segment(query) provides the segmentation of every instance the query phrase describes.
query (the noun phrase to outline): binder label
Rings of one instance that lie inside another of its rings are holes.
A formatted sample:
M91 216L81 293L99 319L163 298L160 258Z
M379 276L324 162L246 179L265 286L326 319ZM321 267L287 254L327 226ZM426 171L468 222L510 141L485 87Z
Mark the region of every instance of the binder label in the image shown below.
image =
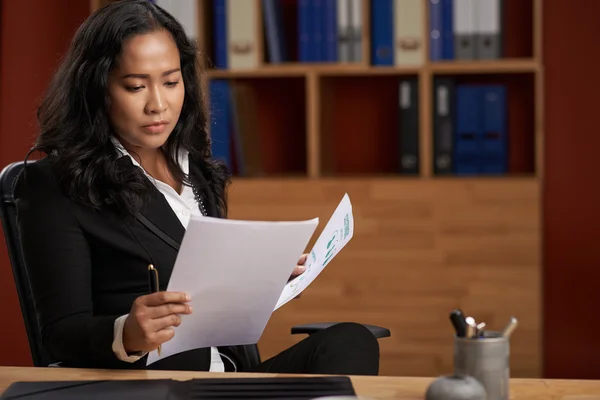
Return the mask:
M400 105L401 109L409 109L411 104L410 97L411 92L410 83L406 82L402 82L400 86Z
M437 90L438 115L443 116L447 116L449 113L449 97L448 88L445 86L439 86Z

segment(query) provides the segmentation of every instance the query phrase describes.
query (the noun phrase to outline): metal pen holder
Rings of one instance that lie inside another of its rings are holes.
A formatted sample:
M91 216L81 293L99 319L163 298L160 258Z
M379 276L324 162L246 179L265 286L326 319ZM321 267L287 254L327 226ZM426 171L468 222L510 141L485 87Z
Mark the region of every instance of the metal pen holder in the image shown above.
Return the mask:
M485 331L479 336L470 338L455 336L454 343L454 373L458 375L466 375L471 376L479 381L484 387L487 393L487 400L509 400L510 360L510 340L509 336L504 336L502 332Z

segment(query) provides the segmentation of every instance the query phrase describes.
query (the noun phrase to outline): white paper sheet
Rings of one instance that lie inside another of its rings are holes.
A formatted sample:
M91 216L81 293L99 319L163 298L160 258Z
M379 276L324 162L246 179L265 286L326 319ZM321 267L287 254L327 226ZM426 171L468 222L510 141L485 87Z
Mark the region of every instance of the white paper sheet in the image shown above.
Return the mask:
M162 345L161 358L155 350L148 355L147 365L172 355L193 349L216 346L252 344L258 342L271 315L281 293L281 288L285 286L300 256L304 251L318 224L318 219L295 222L264 222L240 221L202 217L192 219L187 228L168 286L168 291L179 291L189 293L192 298L191 304L194 310L191 315L182 315L182 324L175 328L175 337Z
M354 222L352 210L352 205L347 194L345 194L310 252L306 262L306 269L304 273L288 283L281 294L276 306L275 310L279 308L294 298L310 285L329 263L350 240L353 236L354 228Z

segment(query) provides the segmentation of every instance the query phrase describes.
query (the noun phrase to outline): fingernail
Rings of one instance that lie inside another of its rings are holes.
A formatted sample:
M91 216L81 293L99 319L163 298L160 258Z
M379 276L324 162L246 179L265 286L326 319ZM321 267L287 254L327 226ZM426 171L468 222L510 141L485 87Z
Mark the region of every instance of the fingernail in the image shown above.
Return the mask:
M191 296L188 294L186 294L186 301L191 301Z
M192 313L193 309L192 306L188 306L188 313Z
M304 266L298 266L297 269L301 272L305 271L306 267Z

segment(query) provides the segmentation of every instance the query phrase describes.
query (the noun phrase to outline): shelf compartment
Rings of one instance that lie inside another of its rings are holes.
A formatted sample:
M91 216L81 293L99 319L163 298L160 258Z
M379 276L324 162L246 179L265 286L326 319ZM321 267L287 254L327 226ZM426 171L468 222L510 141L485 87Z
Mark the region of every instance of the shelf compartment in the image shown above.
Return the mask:
M400 156L399 85L402 78L417 78L412 74L399 74L391 76L336 76L321 78L321 113L320 126L321 152L320 156L322 176L396 175L400 173Z
M255 177L306 176L306 115L305 82L303 78L292 77L284 79L255 79L239 78L226 80L229 85L230 103L230 136L231 164L234 176L253 178ZM222 123L213 117L213 124Z
M504 0L502 3L502 9L500 13L501 49L501 57L497 60L528 58L535 58L534 46L536 34L534 16L534 2L539 0ZM427 11L426 33L425 37L429 40L431 31L429 23L429 7ZM436 61L431 63L444 63L448 61ZM449 60L459 62L462 60Z
M507 172L497 175L498 177L530 175L535 175L536 145L535 96L535 73L525 74L470 74L446 75L442 78L451 78L456 86L464 84L477 85L502 85L506 87L506 103L507 155ZM476 173L467 175L455 175L453 171L450 175L462 178L481 176ZM435 107L432 103L432 112L431 117L433 120ZM453 122L455 136L456 121ZM432 131L432 141L435 135ZM455 140L453 136L453 144Z

